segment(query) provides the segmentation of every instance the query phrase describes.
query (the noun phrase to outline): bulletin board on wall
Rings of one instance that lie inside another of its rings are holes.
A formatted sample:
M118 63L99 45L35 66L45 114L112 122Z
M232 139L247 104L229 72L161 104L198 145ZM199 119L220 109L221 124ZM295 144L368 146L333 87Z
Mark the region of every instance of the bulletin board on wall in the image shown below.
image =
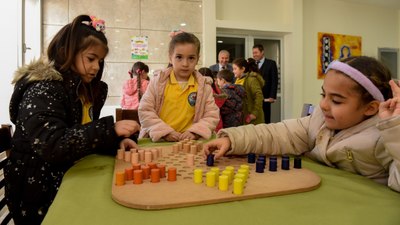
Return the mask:
M148 36L132 36L131 39L131 57L132 59L141 60L147 60L148 58L149 53L148 48Z
M361 40L361 36L355 36L339 34L326 33L318 32L318 60L317 66L318 64L318 79L323 79L325 75L325 71L327 68L330 62L339 59L343 59L352 56L361 56L361 46L362 48Z

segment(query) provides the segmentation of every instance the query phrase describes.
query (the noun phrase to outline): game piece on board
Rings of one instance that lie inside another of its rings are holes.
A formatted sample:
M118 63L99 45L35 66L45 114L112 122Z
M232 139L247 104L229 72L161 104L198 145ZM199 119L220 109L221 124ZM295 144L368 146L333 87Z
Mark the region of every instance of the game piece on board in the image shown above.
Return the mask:
M219 177L219 181L218 183L220 192L221 191L227 191L228 189L228 185L229 181L228 181L229 179L227 175L222 175L220 176Z
M194 154L189 153L187 154L186 155L186 159L187 157L186 161L186 165L189 166L194 166L194 160L195 162L194 158Z
M256 172L259 173L264 173L265 166L265 162L261 161L257 161L256 164Z
M243 194L244 182L242 179L238 178L236 178L235 180L234 178L233 185L233 193L237 195L239 195Z
M264 155L259 155L257 159L257 161L261 161L264 162L265 165L266 161L266 156Z
M243 180L243 183L246 183L247 180L246 179L245 174L240 173L236 173L234 176L234 179L238 178Z
M198 149L197 145L193 144L190 146L190 153L194 155L198 154L197 153L197 147Z
M139 153L135 152L134 151L131 155L131 163L134 164L138 164L139 162Z
M302 167L301 158L300 156L296 156L294 159L294 168L299 169L303 168Z
M209 187L214 187L216 184L216 173L214 171L210 171L206 173L206 186Z
M137 170L141 169L141 164L139 163L134 163L136 164L132 164L132 166L133 170Z
M117 152L117 159L122 160L124 159L125 154L125 150L123 149L118 149Z
M160 182L160 169L156 168L157 169L151 169L151 173L150 178L152 183L156 183Z
M275 172L276 170L277 172L277 159L276 157L272 157L272 155L269 159L269 171Z
M115 185L117 186L121 186L125 184L125 173L122 171L120 171L116 173Z
M194 183L199 184L203 183L202 182L202 175L203 177L202 172L203 172L202 169L195 169L194 172Z
M133 173L134 178L133 181L134 184L142 184L143 182L143 171L139 169L140 170L134 170Z
M146 164L150 167L150 171L152 169L156 169L157 168L157 164L154 162L150 162Z
M152 155L151 151L145 151L144 154L144 161L145 163L149 163L152 162Z
M243 178L245 182L247 182L249 171L243 168L239 168L237 174L243 174L244 178Z
M124 158L125 162L130 162L131 160L131 152L129 151L125 151L124 154Z
M147 165L143 165L141 168L142 171L143 169L143 179L149 179L150 177L151 170L149 166Z
M151 149L152 156L152 160L155 161L158 159L158 149Z
M165 178L166 176L166 165L162 164L159 164L158 167L160 170L160 178Z
M219 167L213 167L209 170L215 172L216 176L215 177L216 182L218 182L218 179L220 175L220 173L219 175L220 171Z
M128 180L133 180L133 169L131 166L130 168L126 168L125 171L125 180L130 181Z
M231 184L233 180L233 175L232 171L228 170L227 171L226 169L222 171L222 175L226 175L228 178L228 184Z
M209 166L213 166L214 164L214 154L211 154L207 155L207 160L206 165Z
M252 164L256 162L256 154L252 153L249 153L248 156L248 163L251 163Z
M177 171L175 167L169 167L168 170L168 176L167 180L170 181L176 181L177 179Z
M289 170L290 168L290 163L289 156L285 155L283 155L281 159L282 160L281 165L281 169L285 170Z
M141 149L138 150L139 156L139 161L144 161L145 155L145 150Z
M246 164L241 164L243 165L240 165L239 169L243 169L247 171L247 176L250 172L250 166Z
M185 153L189 153L190 151L190 144L186 143L184 144L183 145L183 152Z

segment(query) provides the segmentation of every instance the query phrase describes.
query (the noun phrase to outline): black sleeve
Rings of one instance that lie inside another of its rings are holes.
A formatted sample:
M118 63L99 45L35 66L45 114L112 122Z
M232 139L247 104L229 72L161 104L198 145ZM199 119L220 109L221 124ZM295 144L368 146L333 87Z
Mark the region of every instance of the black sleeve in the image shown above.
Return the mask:
M89 154L96 153L104 153L115 154L117 148L121 138L117 137L114 128L114 121L112 116L101 118L85 125L79 124L68 124L67 104L68 100L61 84L56 82L39 82L33 85L26 91L19 107L18 117L19 121L17 125L21 126L21 145L25 145L46 161L54 163L64 163L73 162Z

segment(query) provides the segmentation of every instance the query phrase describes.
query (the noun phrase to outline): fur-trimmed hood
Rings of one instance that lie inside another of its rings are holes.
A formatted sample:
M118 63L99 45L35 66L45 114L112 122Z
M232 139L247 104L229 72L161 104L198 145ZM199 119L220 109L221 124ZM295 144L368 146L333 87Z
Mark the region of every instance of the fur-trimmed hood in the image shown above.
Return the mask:
M63 81L62 74L57 71L54 67L52 63L43 58L39 58L41 59L33 61L31 63L18 68L14 74L14 77L11 84L14 84L14 91L11 97L9 108L11 122L16 123L16 118L18 114L18 107L20 103L23 98L25 92L30 85L36 82L45 81Z
M263 78L259 73L251 72L249 74L248 72L248 77L252 77L256 78L258 82L259 82L261 87L263 87L265 83L264 79Z
M12 81L12 84L16 84L19 80L25 79L27 84L35 81L46 80L57 80L61 81L63 80L62 76L54 67L53 63L49 62L45 59L43 58L39 58L41 59L33 61L29 64L23 66L16 70L15 74L14 72L14 77Z

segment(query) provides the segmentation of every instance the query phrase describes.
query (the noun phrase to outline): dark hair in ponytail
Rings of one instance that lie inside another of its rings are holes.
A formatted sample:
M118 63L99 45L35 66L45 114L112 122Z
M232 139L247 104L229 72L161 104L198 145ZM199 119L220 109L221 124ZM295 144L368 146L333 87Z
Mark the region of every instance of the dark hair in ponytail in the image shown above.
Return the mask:
M47 53L48 59L53 62L56 70L63 74L64 83L68 83L68 80L73 79L69 75L72 67L75 62L76 56L82 51L92 46L98 45L103 47L107 55L109 50L108 46L108 42L103 32L101 31L97 31L93 26L86 24L92 22L92 18L87 15L79 15L70 23L64 26L54 37L48 46ZM89 101L93 101L94 96L98 96L99 91L99 85L104 69L104 60L99 64L100 68L96 76L91 83L80 85L78 91L79 98L86 102Z
M140 61L139 61L135 63L134 64L131 69L130 73L130 77L133 78L134 74L137 78L137 85L138 97L139 103L143 94L141 91L141 75L144 73L148 73L149 71L149 67L144 63Z

